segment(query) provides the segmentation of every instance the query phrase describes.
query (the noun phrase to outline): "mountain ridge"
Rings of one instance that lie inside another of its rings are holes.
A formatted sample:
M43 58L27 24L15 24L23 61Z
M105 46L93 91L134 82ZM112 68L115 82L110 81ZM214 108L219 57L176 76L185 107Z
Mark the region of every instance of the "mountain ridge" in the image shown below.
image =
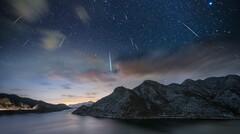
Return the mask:
M14 114L25 113L38 113L53 112L60 111L68 109L70 109L70 107L69 107L64 104L53 104L47 103L43 101L39 100L35 100L30 98L20 97L14 94L10 94L0 93L0 115Z
M128 89L124 87L119 87L115 88L113 92L109 95L101 99L94 104L90 107L80 107L72 113L74 114L81 115L86 115L98 117L113 118L127 119L158 118L190 118L213 119L234 119L240 117L240 77L236 75L229 75L224 77L213 77L207 78L203 80L192 80L188 79L180 84L174 84L164 85L157 82L151 80L147 80L142 83L138 86L132 89Z

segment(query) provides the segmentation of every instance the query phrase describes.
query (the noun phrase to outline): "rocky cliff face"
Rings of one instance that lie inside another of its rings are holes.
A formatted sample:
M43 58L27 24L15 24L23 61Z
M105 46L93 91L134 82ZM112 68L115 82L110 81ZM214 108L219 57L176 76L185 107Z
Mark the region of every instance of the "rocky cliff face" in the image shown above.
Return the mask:
M137 87L131 90L123 87L119 87L115 89L113 93L101 99L91 106L92 107L83 106L74 111L73 114L94 116L96 117L119 118L134 119L141 118L196 118L219 119L223 119L240 118L240 77L235 75L230 75L225 77L214 77L203 80L199 80L195 81L189 79L185 81L181 84L177 84L163 85L156 82L147 80Z
M47 103L42 101L39 101L27 98L22 98L16 95L10 95L1 93L0 96L0 115L5 114L10 114L27 113L35 113L52 112L64 110L69 109L71 108L69 107L64 104L60 104L56 105Z

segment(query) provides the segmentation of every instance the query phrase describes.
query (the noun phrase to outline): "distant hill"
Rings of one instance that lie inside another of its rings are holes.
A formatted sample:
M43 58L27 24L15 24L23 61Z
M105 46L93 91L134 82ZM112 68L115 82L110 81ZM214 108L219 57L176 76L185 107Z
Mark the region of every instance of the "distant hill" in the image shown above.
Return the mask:
M91 101L87 101L89 102L85 102L76 104L72 104L68 105L69 107L74 108L74 109L79 108L79 107L84 105L89 107L93 105L95 103Z
M95 103L90 107L82 106L72 113L75 114L84 116L86 115L90 116L111 118L130 119L148 119L171 118L185 118L190 119L194 118L205 119L240 119L240 77L236 75L230 75L225 77L214 77L208 78L204 80L199 80L195 81L190 79L186 80L181 84L176 84L164 85L154 81L147 80L137 87L131 90L124 87L119 87L114 90L111 94L101 99Z
M27 113L37 113L52 112L64 110L69 109L71 108L64 104L60 104L54 105L56 104L51 104L41 101L34 100L29 98L23 98L16 95L12 95L1 93L0 94L0 115L6 114L10 114Z

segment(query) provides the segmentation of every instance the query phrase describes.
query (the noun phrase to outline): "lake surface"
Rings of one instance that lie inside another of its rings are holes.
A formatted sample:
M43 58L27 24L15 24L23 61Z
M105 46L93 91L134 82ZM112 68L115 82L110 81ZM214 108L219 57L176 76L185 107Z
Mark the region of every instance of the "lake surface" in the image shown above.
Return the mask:
M136 121L132 120L130 121L106 119L102 119L90 117L84 117L71 114L72 110L68 110L64 111L42 114L30 114L7 116L0 116L0 134L204 134L234 134L240 132L240 120L219 121L207 120L151 120L140 120Z

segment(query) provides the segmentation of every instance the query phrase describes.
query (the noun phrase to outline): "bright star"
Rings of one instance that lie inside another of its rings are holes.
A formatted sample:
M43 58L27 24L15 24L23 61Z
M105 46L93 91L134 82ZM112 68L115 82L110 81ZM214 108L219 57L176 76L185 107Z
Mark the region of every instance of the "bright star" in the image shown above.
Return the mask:
M213 5L213 2L209 2L208 5L211 6Z

